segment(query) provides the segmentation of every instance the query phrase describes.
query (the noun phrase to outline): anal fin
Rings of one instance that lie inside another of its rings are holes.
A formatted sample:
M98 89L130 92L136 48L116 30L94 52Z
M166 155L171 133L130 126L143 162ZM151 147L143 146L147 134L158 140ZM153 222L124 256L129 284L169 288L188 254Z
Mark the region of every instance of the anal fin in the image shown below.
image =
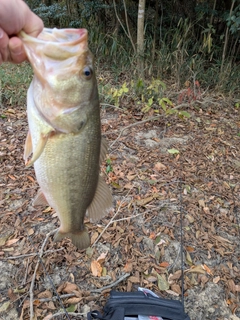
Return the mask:
M105 215L108 209L112 208L112 195L110 190L108 186L101 176L99 175L98 183L96 191L92 202L88 208L87 210L89 218L92 220L90 221L95 221L99 219Z
M101 138L101 142L100 155L100 165L106 156L107 151L108 147L106 138L102 136Z
M31 205L36 206L49 206L49 205L41 189L39 189L37 194L34 200L33 199L33 204Z

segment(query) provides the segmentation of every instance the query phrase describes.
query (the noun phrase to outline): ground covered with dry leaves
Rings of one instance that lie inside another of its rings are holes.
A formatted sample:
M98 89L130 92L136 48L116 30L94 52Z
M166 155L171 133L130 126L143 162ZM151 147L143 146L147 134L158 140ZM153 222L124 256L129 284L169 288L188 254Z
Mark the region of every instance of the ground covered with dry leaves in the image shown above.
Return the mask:
M191 118L174 115L143 113L125 106L119 108L102 105L102 119L103 131L109 143L109 153L101 171L113 191L114 201L113 211L95 225L86 220L93 246L85 251L78 251L67 238L59 243L54 243L51 233L46 239L47 234L58 227L58 218L51 208L32 208L32 201L38 189L33 168L24 169L23 147L27 131L26 108L1 107L0 130L0 308L0 319L30 319L30 311L36 319L67 319L66 311L69 319L85 319L88 310L102 310L111 289L122 291L135 291L139 286L151 289L160 296L180 300L182 287L181 276L181 217L183 234L184 296L185 308L192 320L210 319L215 320L240 319L240 236L239 231L240 215L239 211L240 141L240 124L239 111L230 100L210 95L206 99L184 106Z

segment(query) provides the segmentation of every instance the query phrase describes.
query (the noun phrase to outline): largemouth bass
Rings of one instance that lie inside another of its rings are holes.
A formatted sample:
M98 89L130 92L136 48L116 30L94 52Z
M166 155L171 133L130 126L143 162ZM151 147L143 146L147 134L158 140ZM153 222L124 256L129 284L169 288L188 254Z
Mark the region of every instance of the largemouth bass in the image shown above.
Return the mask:
M106 144L101 136L100 111L97 84L93 64L93 58L88 48L88 35L86 29L44 29L37 39L20 32L19 36L23 42L26 53L34 71L34 77L28 90L27 99L27 111L29 130L25 145L24 157L27 166L33 164L40 189L33 205L49 205L55 209L60 220L60 227L55 237L56 241L68 236L76 247L82 249L90 246L90 239L84 223L86 211L90 219L94 221L103 216L113 203L111 193L107 185L99 174L100 164L106 153Z

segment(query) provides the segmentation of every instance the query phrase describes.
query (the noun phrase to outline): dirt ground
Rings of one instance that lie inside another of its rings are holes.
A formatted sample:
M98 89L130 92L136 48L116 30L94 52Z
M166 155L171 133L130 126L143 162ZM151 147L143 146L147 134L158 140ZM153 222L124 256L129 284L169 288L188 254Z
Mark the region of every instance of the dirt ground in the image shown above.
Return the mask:
M240 215L239 211L240 197L239 177L240 173L240 124L239 111L232 102L214 96L210 99L186 107L191 117L185 118L174 115L153 116L132 111L128 108L102 107L102 122L103 132L109 143L109 154L101 170L112 191L114 199L113 208L108 215L96 224L86 221L91 237L92 247L80 252L67 239L55 244L51 235L46 239L47 234L58 227L59 221L52 208L32 207L32 201L38 189L33 168L24 168L23 147L27 131L26 113L24 108L1 107L0 130L0 313L0 319L29 319L32 304L35 319L67 319L66 311L69 319L85 319L89 310L102 310L111 289L122 291L135 291L139 286L150 289L163 298L181 299L181 224L183 240L184 296L185 309L192 320L219 320L240 319Z

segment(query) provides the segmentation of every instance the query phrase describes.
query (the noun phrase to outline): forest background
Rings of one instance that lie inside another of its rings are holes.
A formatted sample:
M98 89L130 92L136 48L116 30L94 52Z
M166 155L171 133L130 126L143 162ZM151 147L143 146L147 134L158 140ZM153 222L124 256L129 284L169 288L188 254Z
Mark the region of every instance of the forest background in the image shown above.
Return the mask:
M90 1L66 0L62 1L48 0L29 0L26 1L33 11L41 17L47 27L54 27L65 28L69 27L80 28L84 27L88 29L90 46L95 56L97 63L105 67L115 75L116 80L124 74L134 75L136 79L135 83L138 90L144 87L143 79L160 79L161 81L175 83L179 89L188 81L193 83L197 80L203 88L216 89L229 94L239 93L240 51L240 0L172 0L168 1L164 0L108 0Z

